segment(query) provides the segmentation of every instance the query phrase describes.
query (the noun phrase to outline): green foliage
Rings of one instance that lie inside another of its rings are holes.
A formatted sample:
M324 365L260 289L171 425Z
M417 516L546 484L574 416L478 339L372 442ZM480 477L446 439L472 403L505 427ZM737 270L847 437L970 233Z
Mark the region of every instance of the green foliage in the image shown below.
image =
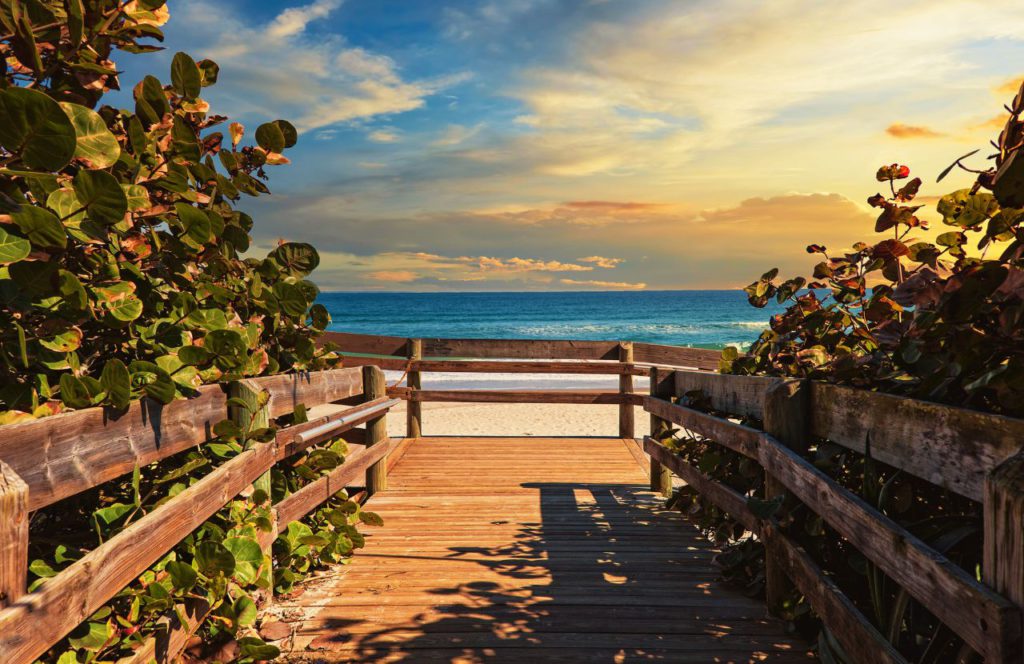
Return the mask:
M244 145L245 128L232 122L228 142L217 128L227 119L211 113L201 91L218 80L217 63L175 54L166 84L148 75L131 91L135 102L127 109L99 104L106 90L120 89L115 52L143 53L157 50L169 12L163 0L13 0L0 6L0 231L0 425L98 405L121 412L143 396L164 403L194 394L200 385L287 371L335 367L338 356L314 343L330 320L309 277L320 261L315 248L303 243L282 243L264 258L245 257L254 220L234 207L242 197L268 194L266 167L289 163L281 152L297 144L296 128L282 119L259 126L254 145ZM203 642L190 655L203 659L233 641L238 662L271 659L279 654L251 631L262 596L290 587L318 565L344 560L364 543L356 525L381 523L342 492L304 523L292 523L267 556L258 543L272 530L271 505L344 462L345 442L333 441L301 453L274 468L269 489L257 489L232 501L56 646L43 660L72 664L117 660L142 644L185 602L204 600L210 614L197 631ZM304 420L303 410L269 427L227 420L215 425L213 441L46 508L32 516L30 581L32 590L249 447L274 438L276 425Z
M812 243L806 251L821 258L809 281L799 277L777 284L777 270L770 271L746 288L750 304L761 308L772 298L787 305L743 357L732 349L722 353L723 372L811 378L1018 417L1024 416L1024 159L1018 152L1024 138L1024 93L1021 89L999 141L995 167L979 172L975 186L941 196L935 210L949 229L931 243L913 236L927 225L918 215L923 206L913 203L922 184L905 165L893 164L878 169L877 180L888 185L888 193L871 196L867 202L879 210L875 231L888 235L876 241L856 243L851 250L835 253ZM818 517L795 501L773 507L751 496L751 508L767 514L817 558L888 639L915 662L960 661L965 652L962 642L868 561L823 525ZM824 440L812 450L814 464L972 574L980 567L982 529L978 505L875 462L868 452L864 457ZM750 556L750 541L742 538L724 557L730 574L752 583L764 578L760 563ZM709 469L714 477L743 491L754 490L736 473L739 456L724 450L726 461ZM822 631L818 644L827 661L845 660L830 634ZM735 526L726 516L711 515L704 527L718 531ZM810 614L799 597L792 598L792 619L805 618ZM969 152L940 175L940 180L952 169L974 154ZM695 449L686 446L682 453L692 457Z

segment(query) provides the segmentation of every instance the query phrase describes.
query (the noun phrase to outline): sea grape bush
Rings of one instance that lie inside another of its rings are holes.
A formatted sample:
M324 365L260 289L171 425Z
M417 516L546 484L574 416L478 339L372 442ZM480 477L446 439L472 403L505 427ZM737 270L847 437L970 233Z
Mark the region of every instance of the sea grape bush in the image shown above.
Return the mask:
M319 262L317 252L309 244L284 243L263 259L241 257L249 249L252 218L233 207L240 196L267 194L265 168L288 161L282 154L298 140L294 127L283 119L262 125L255 131L256 145L242 146L244 127L232 122L226 134L212 129L226 122L199 95L217 80L218 66L208 59L198 63L182 52L174 56L168 85L149 75L134 88L134 109L94 108L104 91L120 86L111 50L148 51L141 38L159 39L168 8L155 0L131 2L5 2L0 22L10 35L2 42L4 74L0 84L0 318L0 424L101 404L120 409L142 395L164 402L190 394L201 384L294 369L315 369L329 365L333 356L317 352L313 338L329 323L325 308L312 304L318 289L306 278Z
M771 270L745 288L751 305L762 308L773 298L789 307L776 315L745 356L731 348L723 352L721 368L723 372L816 379L1018 417L1024 415L1024 161L1019 149L1024 142L1024 87L1009 107L1010 117L995 146L994 167L975 171L964 165L968 153L940 174L939 181L955 166L977 174L974 186L941 196L935 210L946 229L932 243L914 236L928 227L916 200L923 183L903 164L879 167L875 179L886 189L867 200L878 212L875 229L882 237L839 252L811 243L806 251L821 258L810 276L778 280L778 270ZM750 496L747 504L762 518L772 518L806 548L873 620L887 638L915 662L967 661L976 656L953 634L799 502L762 501L763 473L740 455L682 434L667 442L710 475ZM982 524L977 504L873 461L868 438L866 456L821 440L810 452L814 464L972 574L980 568ZM706 531L728 547L721 560L728 575L754 593L763 591L763 550L733 521L685 490L674 499L693 513ZM843 661L843 653L826 629L819 633L819 653L824 660ZM790 618L815 630L807 605L795 595L789 603ZM683 396L683 403L709 410L701 393Z
M263 124L254 131L255 144L246 144L244 127L212 112L201 91L217 82L218 65L179 53L172 58L168 83L149 75L134 87L130 109L99 104L105 92L121 88L114 54L157 52L169 11L163 0L13 0L0 6L0 426L70 410L103 405L115 416L141 396L164 403L194 394L199 385L295 370L314 370L338 365L338 356L315 341L330 319L308 277L320 260L313 246L282 242L264 258L247 258L253 219L234 207L241 197L267 194L267 167L289 163L283 153L298 141L296 129L284 119ZM132 652L186 605L198 608L202 618L187 651L194 657L246 661L270 659L278 653L252 632L260 597L287 590L315 565L344 560L363 543L358 524L379 525L380 519L341 493L303 523L292 523L265 555L258 542L270 532L270 505L345 461L345 442L331 440L275 466L268 482L233 501L43 657L64 664L113 660ZM252 404L232 403L249 416L218 423L211 442L37 512L32 519L32 589L209 473L220 463L273 436L275 427L256 426ZM279 424L304 421L302 408Z

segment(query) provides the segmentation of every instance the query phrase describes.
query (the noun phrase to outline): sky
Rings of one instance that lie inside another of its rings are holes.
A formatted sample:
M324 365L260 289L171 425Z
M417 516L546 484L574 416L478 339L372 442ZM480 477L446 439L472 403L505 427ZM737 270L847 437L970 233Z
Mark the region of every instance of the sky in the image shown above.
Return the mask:
M812 241L836 250L873 237L874 216L865 201L880 188L873 175L881 164L903 162L924 180L924 203L971 182L966 173L935 184L935 176L959 155L983 147L972 163L980 167L1024 73L1024 3L1014 0L797 1L793 0L312 0L307 1L171 0L165 52L132 59L122 80L129 84L148 71L164 72L178 49L221 64L220 82L203 95L214 108L251 128L276 117L291 120L301 131L298 145L286 153L293 163L271 169L271 196L245 201L242 207L256 218L255 245L264 252L282 239L314 243L323 259L313 278L323 290L474 291L738 288L774 266L785 276L806 275L814 261L803 248Z

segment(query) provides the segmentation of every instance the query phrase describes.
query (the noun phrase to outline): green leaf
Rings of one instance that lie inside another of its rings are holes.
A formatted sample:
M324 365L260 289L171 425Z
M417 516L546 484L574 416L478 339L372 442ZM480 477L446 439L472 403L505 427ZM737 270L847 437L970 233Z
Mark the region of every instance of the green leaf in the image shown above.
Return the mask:
M360 511L359 514L359 518L362 523L372 526L383 526L383 519L376 512Z
M24 204L19 210L11 214L13 220L33 245L41 249L54 249L61 250L65 248L67 240L66 232L63 225L57 217L50 211L40 207Z
M298 137L296 128L288 121L279 119L274 121L274 125L275 123L281 131L285 139L285 143L284 146L286 149L292 147L297 143Z
M83 170L76 175L73 182L74 190L79 202L86 209L88 217L96 223L107 225L113 225L122 221L128 209L128 203L126 195L120 184L114 176L104 170Z
M41 559L36 559L31 562L28 569L31 573L42 578L49 578L56 576L57 572L48 563Z
M134 506L129 504L119 503L115 503L104 508L99 509L94 512L94 517L108 526L116 522L134 510Z
M151 203L148 191L144 186L135 184L127 185L121 185L125 193L129 211L136 211L149 208Z
M200 69L189 55L183 52L177 52L173 58L171 68L171 76L172 86L177 93L189 101L194 101L199 94L201 86L201 78Z
M82 331L78 328L73 326L63 330L58 333L48 337L39 339L40 345L50 350L61 353L72 352L80 347L83 337Z
M169 561L165 567L170 577L175 590L182 592L187 592L194 586L198 578L197 572L191 566L179 561Z
M209 217L201 210L186 203L175 203L175 209L182 227L183 239L196 248L201 248L211 240L211 225Z
M238 639L239 652L242 657L247 657L254 660L267 661L272 660L280 656L280 650L275 646L267 644L257 637L246 636Z
M76 146L74 157L85 161L90 168L104 169L110 167L117 162L121 152L120 146L115 136L110 132L101 116L93 110L77 104L66 102L60 102L61 107L73 125L76 135Z
M268 256L281 266L301 276L309 275L319 264L319 254L312 245L305 243L287 242L274 249Z
M4 118L0 125L0 145L20 158L30 168L57 172L69 163L76 150L76 139L75 128L58 103L40 91L13 86L0 91L0 117Z
M120 359L110 359L105 364L100 378L100 382L107 394L108 401L114 408L121 409L127 408L131 401L131 376L125 364Z
M263 554L258 542L254 539L249 537L232 537L224 539L223 547L233 555L235 563L234 577L240 584L252 584L258 576L258 570L263 561Z
M235 616L235 623L239 626L249 626L254 624L256 620L258 611L255 603L248 595L243 595L236 600L232 608Z
M132 361L128 369L132 375L132 382L133 386L144 391L147 396L163 403L169 403L175 398L176 392L175 384L167 372L152 362L140 361Z
M221 573L229 577L235 570L235 559L231 552L220 543L212 540L203 540L196 548L195 559L200 572L209 578Z
M99 305L108 315L112 320L124 323L137 319L143 313L143 302L135 295L135 287L133 283L122 281L111 285L94 287L93 290Z
M219 73L219 67L216 62L208 59L204 59L197 63L200 71L202 88L203 87L214 85L217 81Z
M257 128L255 136L258 145L269 152L280 153L285 149L286 139L281 127L277 124L272 122L262 124Z
M20 261L27 257L31 251L31 243L25 238L9 233L0 226L0 265L4 265Z
M102 392L102 386L94 379L87 377L77 377L69 373L65 373L60 376L60 397L63 403L73 408L87 408L94 405L94 398Z
M107 645L113 638L115 634L115 629L112 622L87 622L80 625L69 634L68 641L73 648L91 651L97 651Z

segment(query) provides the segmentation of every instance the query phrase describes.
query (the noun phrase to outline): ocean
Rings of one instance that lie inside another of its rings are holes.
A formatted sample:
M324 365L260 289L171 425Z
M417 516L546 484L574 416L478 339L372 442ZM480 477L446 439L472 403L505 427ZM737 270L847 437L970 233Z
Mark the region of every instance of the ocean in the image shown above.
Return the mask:
M749 305L743 291L693 290L687 291L590 292L403 293L323 292L317 300L326 306L333 320L329 329L346 332L414 337L621 340L719 349L732 344L744 350L767 325L768 317L783 310L778 304L760 310ZM538 377L530 375L475 376L471 374L426 374L423 387L458 389L497 387L509 389L568 387L595 389L610 386L615 380L590 376Z

